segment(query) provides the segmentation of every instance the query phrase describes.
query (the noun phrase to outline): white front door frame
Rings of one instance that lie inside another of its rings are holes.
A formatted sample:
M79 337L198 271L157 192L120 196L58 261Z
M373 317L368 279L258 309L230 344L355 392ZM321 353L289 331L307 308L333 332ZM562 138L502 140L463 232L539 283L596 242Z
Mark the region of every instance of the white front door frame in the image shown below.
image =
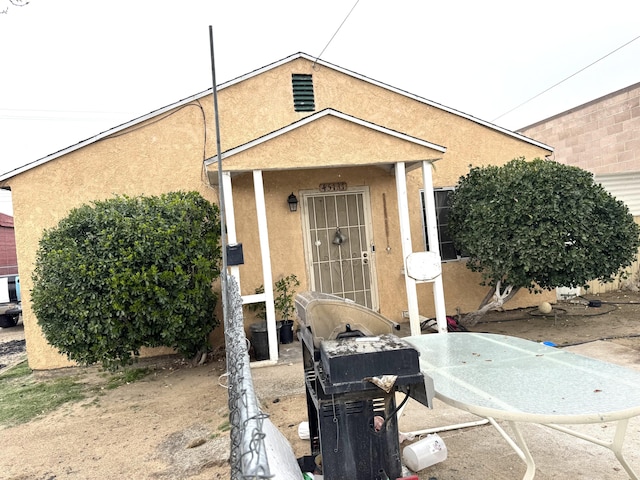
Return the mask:
M379 312L379 294L377 284L377 276L375 258L375 253L373 245L373 225L371 207L370 190L368 186L357 186L355 187L348 187L345 191L325 193L318 190L304 190L300 191L301 199L301 208L303 228L303 243L305 255L305 262L310 285L312 287L319 288L314 283L315 280L313 262L311 252L313 247L310 233L308 230L310 212L308 210L307 201L308 197L340 195L343 194L362 194L366 241L367 248L366 255L367 259L361 257L362 260L367 262L367 266L369 275L369 288L371 304L366 307Z

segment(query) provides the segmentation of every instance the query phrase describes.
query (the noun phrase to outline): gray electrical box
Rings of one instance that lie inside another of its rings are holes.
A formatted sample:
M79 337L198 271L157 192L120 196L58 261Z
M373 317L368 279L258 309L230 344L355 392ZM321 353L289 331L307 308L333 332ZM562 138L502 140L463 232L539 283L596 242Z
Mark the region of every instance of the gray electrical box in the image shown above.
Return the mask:
M227 266L235 266L244 264L243 251L242 243L227 245Z

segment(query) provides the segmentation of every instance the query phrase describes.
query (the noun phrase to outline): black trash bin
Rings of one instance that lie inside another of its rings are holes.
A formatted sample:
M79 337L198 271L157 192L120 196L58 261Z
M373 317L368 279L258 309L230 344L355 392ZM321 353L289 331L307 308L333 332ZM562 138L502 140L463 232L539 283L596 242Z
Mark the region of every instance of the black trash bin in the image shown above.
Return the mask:
M266 322L258 322L250 325L251 338L250 338L254 351L255 360L269 360L269 353L268 334ZM276 325L276 330L277 338L280 338L280 333L281 325L278 321Z

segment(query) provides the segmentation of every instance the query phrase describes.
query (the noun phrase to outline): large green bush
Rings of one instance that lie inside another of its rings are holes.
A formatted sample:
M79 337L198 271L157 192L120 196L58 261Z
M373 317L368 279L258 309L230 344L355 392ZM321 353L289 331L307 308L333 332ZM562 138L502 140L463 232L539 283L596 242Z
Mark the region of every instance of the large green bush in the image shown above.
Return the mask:
M583 286L591 280L610 281L615 275L634 261L640 244L639 228L626 206L594 182L592 174L579 168L539 159L528 162L522 157L500 166L473 167L468 174L460 179L453 195L449 227L456 244L469 258L467 265L473 271L481 272L485 283L494 287L499 284L536 291L563 286Z
M47 341L72 360L85 365L99 362L108 369L131 363L142 347L168 346L187 357L192 357L207 348L209 334L218 323L214 314L216 297L211 284L220 274L219 209L195 192L174 192L158 196L132 198L121 196L76 208L54 228L46 231L40 241L33 278L34 284L32 295L33 308Z

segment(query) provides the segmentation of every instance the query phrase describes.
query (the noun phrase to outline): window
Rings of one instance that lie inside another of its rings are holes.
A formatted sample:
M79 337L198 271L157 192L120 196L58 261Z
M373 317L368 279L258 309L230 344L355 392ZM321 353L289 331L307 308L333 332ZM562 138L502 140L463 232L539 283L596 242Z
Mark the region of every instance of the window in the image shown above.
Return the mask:
M463 257L460 251L455 248L452 237L449 232L448 225L449 214L451 209L450 202L450 193L453 192L453 188L435 189L434 192L436 216L440 253L442 261L451 260L456 260ZM426 250L429 250L427 234L426 209L424 191L420 190L423 226L423 232Z
M309 112L315 110L314 93L312 75L304 74L292 74L292 84L293 92L294 110L300 112Z

